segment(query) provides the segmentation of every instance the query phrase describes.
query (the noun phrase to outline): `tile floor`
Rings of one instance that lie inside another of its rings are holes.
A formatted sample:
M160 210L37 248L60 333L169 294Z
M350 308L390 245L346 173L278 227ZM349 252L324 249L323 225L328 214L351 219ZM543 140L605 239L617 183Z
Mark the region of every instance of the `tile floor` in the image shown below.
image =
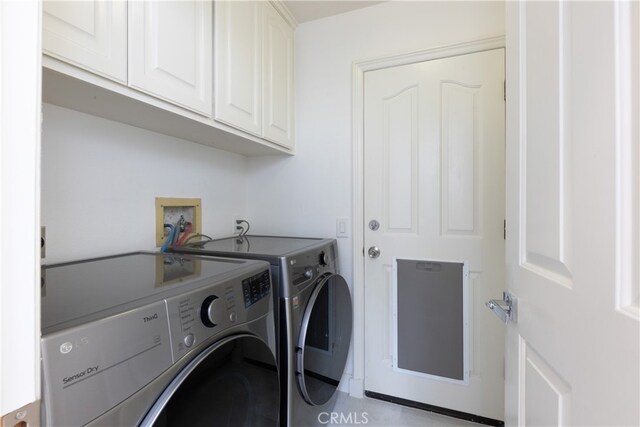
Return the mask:
M393 427L411 427L415 426L430 427L461 427L486 426L424 411L366 397L362 399L352 397L345 393L339 393L333 412L338 414L334 419L335 423L330 420L328 414L326 426L342 426ZM342 423L339 417L342 414Z

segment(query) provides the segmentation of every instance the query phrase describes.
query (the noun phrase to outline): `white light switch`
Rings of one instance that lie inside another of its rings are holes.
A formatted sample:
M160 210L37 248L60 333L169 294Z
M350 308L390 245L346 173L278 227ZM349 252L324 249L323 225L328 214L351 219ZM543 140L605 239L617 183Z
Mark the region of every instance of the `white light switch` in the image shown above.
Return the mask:
M336 221L336 237L340 238L344 238L349 237L349 225L350 221L349 218L345 217L339 217Z

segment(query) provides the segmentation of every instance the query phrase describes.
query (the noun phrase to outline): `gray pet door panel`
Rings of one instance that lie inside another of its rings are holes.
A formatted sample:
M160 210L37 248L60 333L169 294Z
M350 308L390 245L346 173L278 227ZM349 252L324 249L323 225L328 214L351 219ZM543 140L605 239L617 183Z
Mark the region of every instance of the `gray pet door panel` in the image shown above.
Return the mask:
M464 381L466 368L465 359L466 320L465 311L465 264L458 262L442 262L419 260L396 259L397 307L397 346L396 350L397 368L452 380Z

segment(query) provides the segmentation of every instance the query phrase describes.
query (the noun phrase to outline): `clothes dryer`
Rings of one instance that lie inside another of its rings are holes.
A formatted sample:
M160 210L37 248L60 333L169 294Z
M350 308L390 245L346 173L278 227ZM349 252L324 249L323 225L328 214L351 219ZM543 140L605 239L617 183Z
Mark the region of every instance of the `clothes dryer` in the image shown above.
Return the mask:
M242 236L199 243L175 248L182 252L201 255L263 260L270 263L275 285L276 316L279 346L278 363L281 374L281 425L296 426L321 425L327 416L319 418L320 414L332 411L337 395L339 384L343 375L351 340L353 316L350 292L347 283L338 271L337 245L335 239L325 239L267 236Z
M214 426L274 426L279 424L279 387L269 265L259 261L206 258L175 254L134 253L43 267L42 308L43 425L48 426L102 425L107 426Z

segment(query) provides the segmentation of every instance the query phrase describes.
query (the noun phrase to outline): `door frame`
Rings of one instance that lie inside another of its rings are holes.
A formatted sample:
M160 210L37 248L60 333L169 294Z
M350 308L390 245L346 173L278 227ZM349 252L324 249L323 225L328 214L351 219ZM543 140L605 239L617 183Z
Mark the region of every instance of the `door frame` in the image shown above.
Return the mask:
M351 396L362 398L364 394L364 372L365 368L364 345L365 336L364 273L364 226L365 222L364 213L364 72L377 70L455 56L502 48L506 48L504 35L440 46L417 51L357 61L352 64L352 218L353 287L352 289L353 299L353 372L349 385L349 392Z

